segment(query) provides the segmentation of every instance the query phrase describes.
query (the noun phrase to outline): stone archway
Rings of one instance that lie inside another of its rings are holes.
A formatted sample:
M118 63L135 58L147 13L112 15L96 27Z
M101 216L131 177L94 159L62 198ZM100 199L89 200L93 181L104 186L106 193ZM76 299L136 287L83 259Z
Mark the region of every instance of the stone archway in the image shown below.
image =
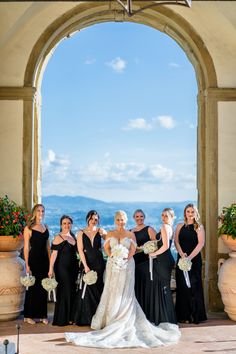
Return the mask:
M199 35L193 29L189 23L169 8L160 6L139 13L133 17L129 17L117 3L103 3L83 3L69 11L52 23L36 42L30 56L25 73L24 86L31 89L34 98L33 103L29 100L24 100L24 133L23 190L24 204L31 207L31 201L37 202L40 197L40 151L39 147L40 139L40 114L41 106L40 89L43 72L53 50L62 39L74 32L97 23L117 21L121 22L126 21L140 23L154 28L169 35L182 47L195 69L198 86L198 110L197 181L199 207L206 230L205 265L205 286L206 300L209 310L217 310L220 306L220 302L217 287L217 262L218 252L216 239L218 196L217 154L218 150L217 99L214 90L217 86L216 74L211 57Z

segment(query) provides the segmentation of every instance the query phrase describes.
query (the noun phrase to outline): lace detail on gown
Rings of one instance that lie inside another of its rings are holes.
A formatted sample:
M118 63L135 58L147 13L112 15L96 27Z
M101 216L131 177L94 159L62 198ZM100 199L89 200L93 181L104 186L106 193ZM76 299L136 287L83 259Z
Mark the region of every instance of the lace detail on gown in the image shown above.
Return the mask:
M177 325L168 323L162 323L157 327L153 326L146 318L134 295L134 262L133 258L130 259L126 268L118 271L115 268L110 258L108 258L105 274L105 284L101 299L96 312L92 320L91 327L96 330L88 333L65 333L66 340L80 346L104 348L144 347L154 347L162 345L166 345L175 343L179 340L180 332ZM132 240L129 238L125 238L119 242L129 250ZM109 240L111 249L119 243L118 239L111 237Z

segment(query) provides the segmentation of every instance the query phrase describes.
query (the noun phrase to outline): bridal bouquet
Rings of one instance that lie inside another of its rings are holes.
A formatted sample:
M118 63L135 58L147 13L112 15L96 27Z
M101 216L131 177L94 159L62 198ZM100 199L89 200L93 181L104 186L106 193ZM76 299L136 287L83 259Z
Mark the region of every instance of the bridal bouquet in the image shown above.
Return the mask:
M83 275L84 286L82 294L82 299L84 298L87 285L92 285L96 283L97 281L98 275L97 277L97 272L92 270Z
M192 264L191 260L188 258L180 258L178 262L178 265L179 269L183 271L184 276L187 287L190 288L191 286L191 285L188 272L191 270Z
M35 283L35 277L31 275L27 274L26 276L22 277L20 277L20 281L22 285L26 287L26 289L27 291L29 287L34 285Z
M52 292L53 297L53 301L56 302L56 295L55 288L56 288L58 283L55 278L44 278L41 282L41 283L43 287L48 293L48 298L50 301L50 295Z
M117 245L112 248L112 250L111 255L113 264L115 269L119 270L121 269L125 269L127 265L128 261L127 260L129 252L129 250L124 246L120 244Z
M149 254L154 252L158 249L157 242L156 240L150 240L152 241L147 241L143 246L143 250L145 254ZM153 258L149 256L149 266L150 278L152 282L153 280Z

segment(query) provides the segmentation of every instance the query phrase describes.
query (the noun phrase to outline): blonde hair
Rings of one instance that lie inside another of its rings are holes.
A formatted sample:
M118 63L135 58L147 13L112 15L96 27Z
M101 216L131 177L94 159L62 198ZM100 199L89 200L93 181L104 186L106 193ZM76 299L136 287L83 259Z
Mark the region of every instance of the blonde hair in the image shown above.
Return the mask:
M173 220L175 216L174 211L172 208L164 208L162 212L162 213L166 213L168 217L168 224L172 226L173 224Z
M122 210L118 210L115 214L114 218L115 222L118 217L122 217L125 221L126 223L128 220L128 218L126 212Z
M32 228L36 223L36 210L40 207L42 207L44 210L45 212L45 208L43 204L36 204L33 208L31 212L31 215L27 223L28 228L31 229L32 229Z
M196 206L197 205L195 205L191 203L189 203L184 209L184 222L186 226L187 224L186 210L189 208L193 208L194 210L195 215L193 225L195 230L199 229L200 225L201 225L200 216L200 215Z

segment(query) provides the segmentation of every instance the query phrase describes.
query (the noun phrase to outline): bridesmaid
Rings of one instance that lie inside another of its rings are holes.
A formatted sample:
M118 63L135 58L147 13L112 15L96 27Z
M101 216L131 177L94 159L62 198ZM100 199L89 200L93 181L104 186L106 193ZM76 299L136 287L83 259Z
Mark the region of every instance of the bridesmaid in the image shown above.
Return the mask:
M62 326L71 324L73 320L73 308L76 289L76 282L78 274L78 262L76 253L77 249L75 237L71 231L73 221L71 217L66 215L63 215L60 220L61 231L54 239L51 247L52 251L50 261L50 265L48 274L49 278L53 276L53 271L54 269L56 279L58 283L57 290L57 298L54 311L53 325Z
M135 267L135 295L146 316L148 320L151 320L153 316L150 312L150 292L152 285L150 278L149 267L149 256L142 252L138 252L134 255ZM137 245L139 247L143 246L147 242L151 240L156 240L156 231L152 227L144 225L145 213L140 209L138 209L134 212L133 217L136 223L136 227L132 229L136 237Z
M24 257L26 265L26 273L31 274L35 277L35 284L29 288L26 292L24 308L24 321L30 324L34 324L36 323L34 319L40 319L44 324L48 324L47 313L47 291L42 287L41 282L42 278L47 278L47 274L49 265L50 250L49 237L49 232L47 227L43 222L45 211L43 204L36 204L32 210L32 215L28 222L28 223L24 230Z
M174 259L171 253L170 248L173 236L173 227L174 213L173 209L169 208L165 208L162 212L162 225L160 231L157 235L158 243L158 250L154 252L149 254L149 256L154 258L153 261L153 279L151 287L149 304L150 308L149 317L150 321L156 325L160 323L166 322L170 323L175 324L177 323L174 305L170 286L171 280L171 274L174 267L175 263Z
M192 262L191 270L188 272L190 281L191 288L187 287L183 273L177 265L176 269L176 313L178 322L193 323L197 324L200 322L207 320L204 301L201 272L202 274L202 264L201 251L204 246L205 240L205 233L204 228L200 221L200 217L196 206L192 204L188 204L184 210L184 222L177 225L175 236L175 245L178 252L177 264L180 258L189 258Z
M82 295L84 283L82 283L82 287L77 292L74 311L74 323L79 326L90 325L92 318L96 311L103 289L103 276L105 265L101 248L101 238L106 235L106 231L97 226L100 218L96 210L90 210L86 217L87 227L79 231L77 237L77 244L80 258L84 268L84 272L86 273L92 270L96 271L98 276L97 282L95 284L87 286L83 300Z

